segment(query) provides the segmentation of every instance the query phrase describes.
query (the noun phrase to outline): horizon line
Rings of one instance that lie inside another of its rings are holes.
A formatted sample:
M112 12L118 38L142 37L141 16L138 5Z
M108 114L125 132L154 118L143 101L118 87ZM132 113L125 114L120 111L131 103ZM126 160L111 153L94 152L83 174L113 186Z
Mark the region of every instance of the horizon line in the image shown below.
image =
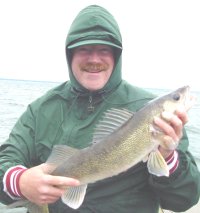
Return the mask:
M20 79L8 78L4 78L0 77L0 80L5 80L18 81L22 81L37 82L41 82L56 83L62 83L62 81L58 81L46 80L40 80L26 79Z

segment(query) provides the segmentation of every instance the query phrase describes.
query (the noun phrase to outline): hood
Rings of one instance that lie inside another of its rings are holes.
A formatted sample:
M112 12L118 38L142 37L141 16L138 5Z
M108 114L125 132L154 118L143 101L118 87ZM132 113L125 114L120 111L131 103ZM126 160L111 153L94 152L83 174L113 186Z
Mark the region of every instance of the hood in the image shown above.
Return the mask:
M103 44L112 46L114 49L115 62L115 66L112 74L109 80L105 86L100 90L96 92L110 91L119 85L122 79L121 76L121 61L122 43L121 34L117 23L113 16L105 9L99 6L95 5L91 5L81 10L72 23L67 36L66 43L66 54L69 72L70 82L73 88L78 91L86 93L90 91L81 86L74 76L71 69L71 62L72 52L73 48L83 45L94 44Z

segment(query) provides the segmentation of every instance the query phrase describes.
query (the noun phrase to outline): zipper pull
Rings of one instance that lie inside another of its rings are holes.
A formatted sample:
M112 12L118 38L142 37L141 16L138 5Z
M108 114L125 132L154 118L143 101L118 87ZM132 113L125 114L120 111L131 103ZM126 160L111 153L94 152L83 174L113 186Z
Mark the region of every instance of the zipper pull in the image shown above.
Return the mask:
M92 102L93 102L92 96L89 96L89 100L88 109L89 112L93 112L94 111L94 107Z

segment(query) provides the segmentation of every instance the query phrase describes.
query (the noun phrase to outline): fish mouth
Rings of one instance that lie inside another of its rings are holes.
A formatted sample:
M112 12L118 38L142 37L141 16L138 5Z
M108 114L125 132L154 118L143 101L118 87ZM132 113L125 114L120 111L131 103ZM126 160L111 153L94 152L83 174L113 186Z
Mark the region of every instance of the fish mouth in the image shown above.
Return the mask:
M185 96L184 105L187 112L196 102L197 97L192 94L191 94L190 90L190 86L185 86L184 88L185 92Z

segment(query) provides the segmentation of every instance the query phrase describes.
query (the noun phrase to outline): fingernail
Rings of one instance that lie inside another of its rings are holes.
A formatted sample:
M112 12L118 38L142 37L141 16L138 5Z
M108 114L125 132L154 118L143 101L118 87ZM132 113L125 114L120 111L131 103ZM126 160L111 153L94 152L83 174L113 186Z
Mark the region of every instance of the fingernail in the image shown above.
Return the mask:
M160 118L156 116L154 118L154 122L157 123L158 123L158 122Z
M80 185L80 181L79 181L75 179L74 182L76 185Z

